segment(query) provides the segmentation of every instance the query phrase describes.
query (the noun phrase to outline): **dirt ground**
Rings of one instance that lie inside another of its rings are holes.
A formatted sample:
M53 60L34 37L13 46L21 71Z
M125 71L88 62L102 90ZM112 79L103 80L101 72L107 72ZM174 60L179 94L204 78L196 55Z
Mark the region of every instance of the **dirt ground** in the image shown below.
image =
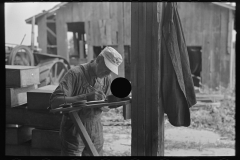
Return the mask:
M211 131L193 129L185 127L176 127L166 128L165 126L165 149L164 156L235 156L235 151L234 147L235 145L235 141L228 140L221 137L217 134ZM104 147L104 156L131 156L131 126L104 126L104 138L105 142Z

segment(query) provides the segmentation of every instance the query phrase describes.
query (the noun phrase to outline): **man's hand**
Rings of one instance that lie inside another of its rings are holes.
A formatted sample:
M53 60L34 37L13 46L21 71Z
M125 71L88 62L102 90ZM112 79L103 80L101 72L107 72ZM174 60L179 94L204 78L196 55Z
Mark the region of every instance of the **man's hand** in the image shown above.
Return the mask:
M101 100L105 99L105 94L101 91L96 91L86 94L87 101L90 101Z
M100 109L104 112L107 112L111 109L107 106L105 106Z

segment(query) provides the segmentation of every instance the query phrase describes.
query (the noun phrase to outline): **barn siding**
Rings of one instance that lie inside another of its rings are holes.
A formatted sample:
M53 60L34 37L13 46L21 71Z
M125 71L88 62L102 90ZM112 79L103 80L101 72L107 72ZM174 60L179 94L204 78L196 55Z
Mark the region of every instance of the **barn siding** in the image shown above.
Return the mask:
M65 17L66 19L65 12L65 8L57 10L56 15L56 25L57 41L57 51L58 55L62 56L63 57L68 61L69 61L68 47L67 36L67 25L65 19L66 21Z
M40 18L39 19L37 23L38 25L38 36L37 40L39 45L39 49L40 48L42 49L41 53L47 53L47 28L46 15L45 15Z
M227 52L230 45L228 44L229 34L228 36L229 28L229 9L218 6L208 2L178 2L178 9L183 28L187 46L202 46L202 71L201 75L203 84L214 89L220 85L227 87L229 82L230 68L230 56ZM57 12L57 32L59 33L57 37L61 37L62 38L57 38L58 54L63 56L68 59L67 50L67 42L66 38L67 27L66 23L71 22L85 22L85 29L87 36L87 43L91 46L89 47L96 46L110 45L115 46L119 44L119 27L121 27L117 20L119 7L117 2L80 2L76 3L70 3L60 8ZM120 2L123 7L123 42L122 40L123 45L131 45L131 2ZM42 41L38 43L43 46L46 41ZM39 33L43 31L39 26ZM38 24L41 25L39 20Z
M214 89L220 86L227 87L229 82L230 64L230 56L227 52L228 42L228 25L229 21L228 14L229 10L225 8L212 4L208 2L203 2L199 3L193 2L188 3L184 2L178 2L178 9L183 28L187 46L202 46L202 71L201 75L203 84Z

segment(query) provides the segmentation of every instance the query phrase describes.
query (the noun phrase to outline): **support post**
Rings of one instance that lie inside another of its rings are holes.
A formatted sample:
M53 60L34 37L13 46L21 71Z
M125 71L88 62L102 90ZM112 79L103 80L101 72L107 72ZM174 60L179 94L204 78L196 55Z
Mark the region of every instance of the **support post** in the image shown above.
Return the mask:
M132 133L131 156L156 156L158 155L163 156L163 144L158 144L159 142L163 143L163 133L164 125L162 107L160 101L160 44L161 36L159 36L159 32L161 29L161 25L159 25L157 14L159 9L157 7L162 5L162 3L150 2L152 3L131 3L131 71L132 93L131 115L132 123Z
M35 20L35 16L33 16L32 19L32 28L31 41L31 48L33 52L34 50L34 32Z

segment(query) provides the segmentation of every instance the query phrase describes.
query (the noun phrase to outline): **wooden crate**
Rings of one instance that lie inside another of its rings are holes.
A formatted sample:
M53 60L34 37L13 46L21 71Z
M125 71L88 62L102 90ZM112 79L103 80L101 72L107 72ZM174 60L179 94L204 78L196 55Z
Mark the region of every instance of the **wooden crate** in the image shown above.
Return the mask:
M14 156L30 156L30 153L31 141L29 141L21 145L14 145L6 144L5 147L5 155Z
M18 88L6 88L6 106L9 107L16 107L20 105L26 104L27 102L27 91L29 91L37 88L37 85L30 85L30 86Z
M59 131L49 130L34 129L32 133L32 148L41 149L50 149L61 150L61 144L59 135Z
M61 122L62 116L62 115L57 113L55 114L51 113L48 111L42 111L30 110L23 106L22 107L8 108L6 108L6 124L18 124L32 127L37 128L50 129L55 130L59 130Z
M49 100L51 95L57 87L57 85L50 85L42 87L41 87L34 90L28 91L27 93L27 97L28 109L45 110L48 108L49 104Z
M6 125L6 130L5 143L7 144L11 144L16 145L21 144L30 140L31 140L32 136L32 130L35 129L30 127L18 125L13 124L11 125Z
M41 83L39 81L39 68L37 67L31 66L27 66L9 65L5 65L6 73L6 87L9 88L16 88L25 87L29 85L37 84Z
M61 151L59 150L55 150L49 149L51 150L47 149L40 149L30 148L30 156L60 156L61 155Z

